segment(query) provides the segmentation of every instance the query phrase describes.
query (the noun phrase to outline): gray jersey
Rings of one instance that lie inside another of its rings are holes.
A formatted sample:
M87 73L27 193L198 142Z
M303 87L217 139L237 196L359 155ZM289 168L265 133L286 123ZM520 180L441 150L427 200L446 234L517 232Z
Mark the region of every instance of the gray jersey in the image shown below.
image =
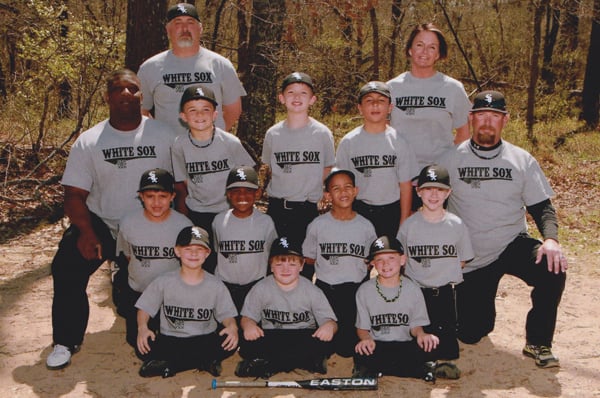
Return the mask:
M298 284L292 291L284 291L277 284L274 278L272 274L253 286L246 297L241 314L257 322L264 329L315 329L330 320L337 320L333 311L324 293L307 279L303 277L299 278Z
M215 274L225 282L243 285L253 282L265 276L267 271L270 247L277 235L274 224L270 216L267 215L254 208L251 216L244 218L237 218L231 209L220 213L214 219L212 224L214 244L217 255L217 264Z
M391 115L391 126L406 138L415 154L419 170L429 164L438 162L441 155L453 146L454 137L453 130L464 125L468 122L468 115L471 105L462 83L440 72L429 78L416 78L409 72L405 72L388 82L392 98L393 109Z
M172 271L157 277L144 291L136 303L136 307L153 316L160 312L160 334L183 338L213 333L224 319L237 317L237 312L228 290L220 280L207 272L204 272L204 278L199 284L190 285L181 280L180 271Z
M142 107L149 110L154 107L156 119L166 122L179 134L184 134L186 129L179 119L179 109L181 97L188 85L201 84L209 88L215 93L218 114L216 125L221 128L225 128L222 109L222 105L232 104L246 94L233 65L228 59L205 48L201 48L197 55L189 57L177 57L169 50L159 53L145 61L140 67L138 72L143 96Z
M254 166L255 162L244 148L238 138L231 134L216 127L212 141L203 142L193 139L189 133L178 136L173 144L172 153L173 168L175 181L179 182L186 181L188 193L186 204L191 211L217 213L229 208L225 194L227 177L231 169L238 166Z
M315 203L322 197L323 172L324 168L332 166L335 162L334 142L332 133L325 125L310 117L307 126L296 129L290 129L284 120L269 128L264 139L262 154L262 161L270 167L272 174L267 189L268 196L293 201L309 201Z
M357 310L356 328L369 330L371 336L374 340L383 341L409 341L413 339L409 331L414 327L430 325L425 301L421 289L408 278L402 277L402 286L399 298L393 302L386 302L377 291L376 278L367 281L360 286L356 294ZM389 300L398 294L398 288L388 288L380 286L381 291Z
M336 167L353 171L356 177L356 186L360 189L356 198L370 205L384 205L392 203L400 199L399 183L410 181L412 177L418 174L414 153L405 139L392 128L388 126L384 132L374 134L365 132L362 125L344 135L338 145L336 156Z
M166 272L180 269L179 261L175 255L174 250L177 235L185 227L192 226L192 222L185 216L171 209L168 218L160 222L153 222L144 216L144 210L137 210L125 216L120 222L117 239L116 254L123 252L130 260L128 266L128 279L129 285L134 291L141 292L158 276Z
M330 213L325 213L314 220L308 225L306 238L301 249L305 257L315 259L315 272L318 279L331 285L349 282L360 282L366 277L367 267L364 260L368 253L370 245L377 237L373 226L370 221L358 214L351 220L335 220Z
M471 260L474 256L468 231L460 218L447 211L443 219L434 223L426 220L420 211L411 216L401 225L398 235L408 257L405 274L421 287L440 287L450 283L459 283L463 280L460 262Z
M168 126L158 121L143 117L139 126L133 131L120 131L112 127L107 119L81 134L72 146L61 182L63 185L79 188L89 192L86 202L88 209L100 217L109 227L116 238L119 220L126 214L142 207L136 193L142 173L150 169L161 168L171 171L170 150L174 134Z
M521 233L526 232L525 206L534 205L552 197L554 193L535 158L524 150L505 141L496 150L479 152L472 147L470 141L466 141L445 154L440 163L448 169L450 175L452 190L449 200L449 210L459 216L468 227L475 255L474 259L465 266L464 273L486 266L497 259L507 246L511 242Z

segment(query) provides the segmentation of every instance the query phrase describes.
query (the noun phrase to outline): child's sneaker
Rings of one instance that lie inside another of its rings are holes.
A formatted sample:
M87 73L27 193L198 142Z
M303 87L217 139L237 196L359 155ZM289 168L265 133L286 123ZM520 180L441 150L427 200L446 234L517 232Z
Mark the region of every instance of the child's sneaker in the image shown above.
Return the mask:
M161 376L165 378L174 376L175 374L169 367L169 363L164 360L151 359L153 360L148 360L143 363L139 371L139 375L142 377L150 377Z
M79 351L80 346L74 346L72 349L66 346L59 344L55 344L52 352L48 356L46 362L47 369L52 370L58 370L67 367L71 363L71 359L72 355Z
M219 377L221 374L222 370L222 366L221 361L215 360L198 370L203 370L208 372L210 374L215 377Z
M529 357L534 358L535 362L538 367L544 368L559 367L559 359L555 356L553 354L550 347L546 346L539 345L526 344L522 351L524 355Z
M274 374L270 369L269 361L261 358L257 358L249 360L245 359L239 362L235 370L235 375L239 377L258 377L266 379Z
M434 374L436 378L449 379L455 380L460 378L461 372L459 368L455 365L451 363L447 362L438 363L435 367Z

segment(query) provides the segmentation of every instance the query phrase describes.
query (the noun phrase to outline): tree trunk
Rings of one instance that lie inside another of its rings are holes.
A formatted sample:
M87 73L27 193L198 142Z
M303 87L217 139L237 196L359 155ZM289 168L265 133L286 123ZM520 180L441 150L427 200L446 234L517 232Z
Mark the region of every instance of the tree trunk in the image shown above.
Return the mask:
M404 13L402 9L402 0L393 0L392 3L392 32L390 38L390 60L387 78L390 79L395 76L397 54L402 51L402 47L398 49L397 43L400 33L401 27L401 23L404 17Z
M547 8L546 19L546 32L544 37L543 56L543 63L541 73L541 77L547 86L548 92L553 93L556 81L556 75L553 70L552 64L553 52L556 43L559 30L560 20L560 9L551 5Z
M543 14L549 3L549 0L543 0L537 5L532 0L532 5L534 9L533 40L530 67L530 77L528 89L527 108L526 118L527 134L528 139L533 143L536 143L536 139L533 132L533 128L535 121L535 108L536 88L539 75L539 55L541 43L541 25Z
M380 64L379 29L377 14L375 6L372 6L369 12L370 19L372 27L372 31L373 61L372 72L370 80L380 80Z
M253 0L252 5L252 10L247 51L246 55L248 68L242 76L242 80L248 94L243 99L243 113L239 123L238 136L257 152L261 146L265 132L274 123L275 119L277 88L277 67L286 10L285 0Z
M563 0L563 9L564 7L563 19L560 28L560 50L570 52L576 50L578 46L579 20L579 11L580 1L570 0Z
M600 70L600 0L594 0L594 8L592 24L585 76L584 80L582 100L582 108L581 119L584 120L589 127L594 128L598 127L599 117L600 83L600 73L597 72Z
M134 71L137 71L142 62L151 56L160 52L168 48L168 40L165 29L165 19L167 8L167 2L164 0L159 1L153 0L128 0L125 63L126 67Z

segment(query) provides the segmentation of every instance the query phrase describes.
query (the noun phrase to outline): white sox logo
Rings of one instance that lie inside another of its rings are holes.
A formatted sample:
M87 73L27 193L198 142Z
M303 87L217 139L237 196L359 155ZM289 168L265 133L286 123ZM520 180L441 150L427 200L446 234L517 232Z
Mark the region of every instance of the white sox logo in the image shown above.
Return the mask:
M241 169L237 169L237 176L240 180L245 181L247 180L247 177L243 169L239 168Z
M202 239L202 234L198 228L195 227L191 229L191 231L192 235L197 239Z
M183 4L179 4L177 7L178 11L183 14L187 14L187 11Z
M488 94L485 95L485 101L489 103L487 104L491 104L493 101L492 95L488 93Z
M159 180L157 176L155 171L150 171L148 175L148 179L153 183L156 184L160 181Z
M430 181L437 181L437 176L435 172L435 170L429 169L427 175Z
M384 249L385 247L385 246L382 240L381 239L377 239L375 242L375 246L379 249Z
M289 242L288 244L287 238L283 237L281 238L280 239L280 245L285 248L289 248Z

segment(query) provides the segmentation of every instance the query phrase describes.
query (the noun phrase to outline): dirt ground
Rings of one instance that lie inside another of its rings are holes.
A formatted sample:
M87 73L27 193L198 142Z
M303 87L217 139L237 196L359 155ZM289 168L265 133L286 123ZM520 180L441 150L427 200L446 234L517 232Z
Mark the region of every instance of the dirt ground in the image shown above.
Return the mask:
M464 373L459 381L438 380L434 386L419 380L382 377L377 391L347 392L319 392L296 389L210 389L212 377L205 372L189 371L168 379L142 379L137 373L140 363L124 340L124 321L115 314L110 295L109 269L104 266L92 276L88 290L91 304L90 324L81 351L74 356L71 367L57 371L47 371L44 360L51 349L51 312L52 282L49 265L64 226L64 221L46 226L28 235L0 246L0 397L296 397L396 397L401 396L422 397L600 397L600 358L597 349L600 344L600 331L597 320L600 314L598 253L583 253L569 254L570 266L566 289L559 311L559 318L555 337L554 350L561 360L561 368L538 369L532 360L521 355L524 338L524 322L529 303L529 289L519 280L509 277L503 279L497 299L498 315L495 331L476 346L461 345L461 357L457 363ZM350 376L351 360L335 356L330 359L328 377ZM286 374L278 374L272 380L295 380L316 377L305 370ZM234 380L233 370L239 358L237 354L224 362L223 380Z

